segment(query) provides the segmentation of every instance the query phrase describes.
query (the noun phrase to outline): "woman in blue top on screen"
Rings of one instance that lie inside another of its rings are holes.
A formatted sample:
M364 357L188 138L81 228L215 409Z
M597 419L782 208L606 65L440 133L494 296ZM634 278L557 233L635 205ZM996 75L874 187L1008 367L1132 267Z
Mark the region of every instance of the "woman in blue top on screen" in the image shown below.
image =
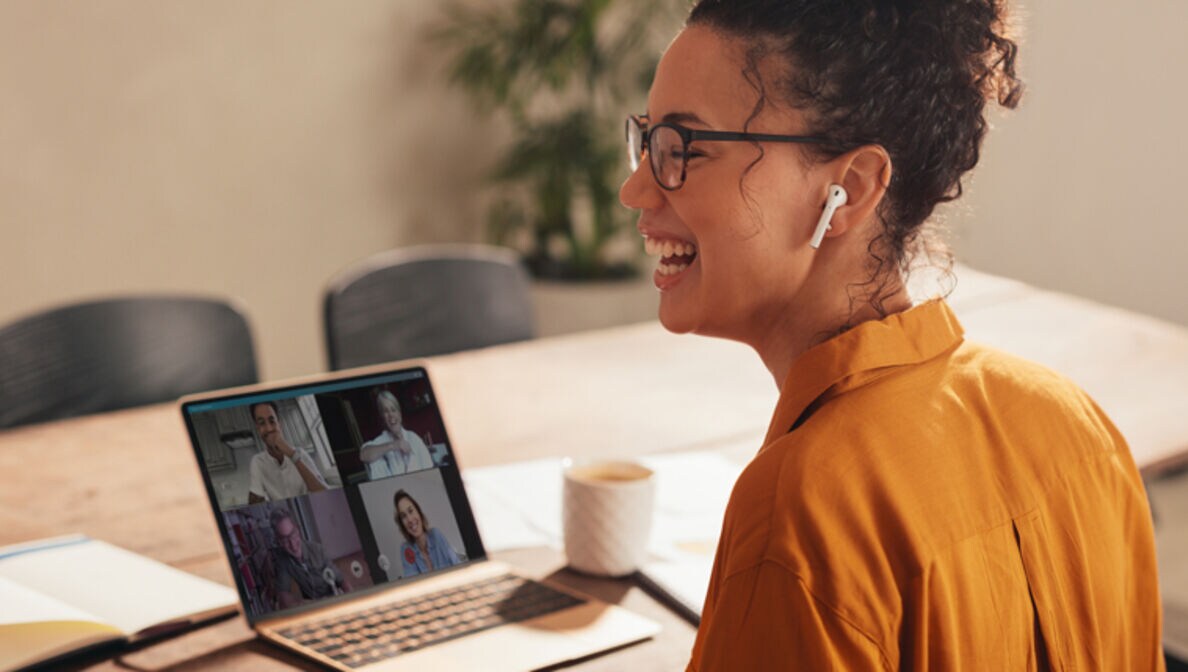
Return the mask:
M442 533L436 528L430 528L419 504L405 490L399 490L394 494L395 520L405 540L401 548L401 557L404 577L432 571L459 563L460 560Z

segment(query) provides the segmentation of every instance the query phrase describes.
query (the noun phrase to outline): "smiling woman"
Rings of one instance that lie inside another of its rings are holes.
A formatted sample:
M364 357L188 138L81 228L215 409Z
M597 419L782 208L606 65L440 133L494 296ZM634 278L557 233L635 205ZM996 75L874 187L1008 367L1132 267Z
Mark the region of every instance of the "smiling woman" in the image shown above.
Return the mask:
M1015 72L1016 44L1006 35L1006 10L1001 0L923 1L701 0L657 67L645 115L628 118L626 130L632 173L620 190L621 202L637 211L647 253L659 259L652 280L661 293L659 319L670 331L730 338L753 346L782 390L764 445L740 478L728 506L690 669L1054 669L1159 669L1160 614L1151 526L1143 487L1124 439L1085 393L1051 370L963 340L962 328L943 298L914 306L905 284L912 257L935 246L925 227L935 205L960 197L962 178L978 161L988 100L1013 108L1023 90ZM1090 559L1084 549L1114 549Z
M401 548L401 557L404 577L429 572L459 563L459 558L440 530L430 526L421 506L409 493L403 490L399 490L393 495L394 519L405 541Z
M748 66L753 49L744 41L695 24L681 34L660 63L649 100L649 115L627 122L633 162L647 154L649 170L636 170L620 190L623 203L642 211L638 229L650 242L650 253L661 257L654 279L661 292L660 320L671 330L732 338L750 343L765 339L776 330L791 341L759 352L779 380L794 355L842 327L879 316L876 308L904 308L909 304L902 284L884 276L878 303L851 307L853 301L846 288L871 280L869 242L876 238L876 210L888 188L891 160L882 145L861 145L832 162L809 162L804 146L829 142L806 131L805 113L787 103L763 98L753 82L762 68L771 80L783 77L772 59ZM827 191L834 182L845 186L850 200L832 219L830 237L853 232L817 253L808 244Z

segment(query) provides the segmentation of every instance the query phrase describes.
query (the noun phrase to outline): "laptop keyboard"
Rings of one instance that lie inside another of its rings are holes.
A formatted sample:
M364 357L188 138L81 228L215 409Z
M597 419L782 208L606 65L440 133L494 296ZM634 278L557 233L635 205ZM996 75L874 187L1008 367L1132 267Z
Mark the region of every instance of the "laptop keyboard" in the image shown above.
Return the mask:
M515 575L505 575L432 593L407 601L383 605L347 616L341 615L279 631L281 635L351 668L360 667L434 644L509 623L522 621L584 603L581 599Z

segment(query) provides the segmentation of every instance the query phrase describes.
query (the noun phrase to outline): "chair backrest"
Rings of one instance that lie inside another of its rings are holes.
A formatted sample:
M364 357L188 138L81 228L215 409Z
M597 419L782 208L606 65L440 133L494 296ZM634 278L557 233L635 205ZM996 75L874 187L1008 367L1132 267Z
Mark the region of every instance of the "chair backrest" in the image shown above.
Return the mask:
M398 249L376 255L345 271L331 282L324 299L324 323L329 366L334 370L382 362L441 354L529 339L534 335L533 316L529 277L516 252L507 249L483 245L443 245Z
M258 382L251 331L243 314L225 302L195 297L143 296L85 302L52 309L20 320L0 328L0 428L167 401L189 393Z

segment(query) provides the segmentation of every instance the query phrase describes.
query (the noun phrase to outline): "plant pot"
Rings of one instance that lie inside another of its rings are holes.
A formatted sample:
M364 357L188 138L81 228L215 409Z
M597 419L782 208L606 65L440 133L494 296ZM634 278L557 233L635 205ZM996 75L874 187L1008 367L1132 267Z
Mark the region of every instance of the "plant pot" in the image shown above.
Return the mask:
M617 280L572 282L535 280L532 289L537 336L549 336L647 321L657 320L659 295L650 276Z

